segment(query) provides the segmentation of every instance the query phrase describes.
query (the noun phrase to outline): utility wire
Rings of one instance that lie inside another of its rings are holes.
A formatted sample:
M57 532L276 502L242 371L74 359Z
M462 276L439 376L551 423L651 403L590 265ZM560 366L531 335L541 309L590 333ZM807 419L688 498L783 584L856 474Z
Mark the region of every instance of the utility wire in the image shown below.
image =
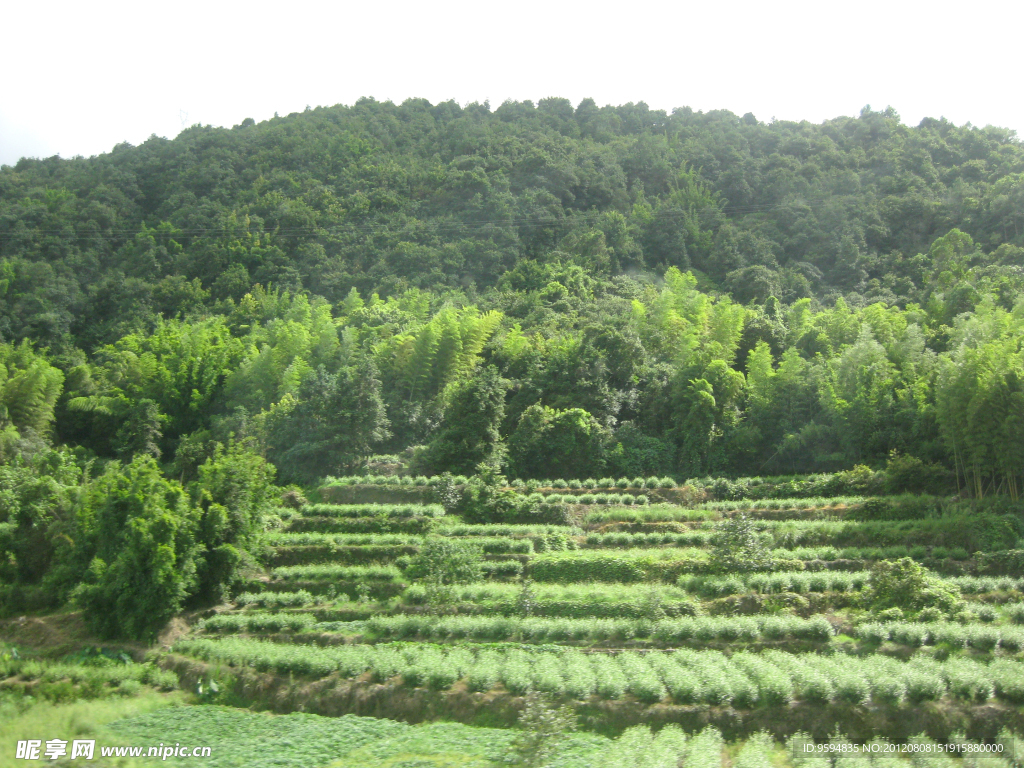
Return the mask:
M415 222L405 221L395 227L393 223L367 224L337 224L324 227L304 227L278 228L253 231L247 228L187 228L162 231L154 228L107 230L99 232L68 231L68 229L35 229L19 232L0 232L0 240L39 239L52 236L89 240L126 240L140 234L149 234L157 238L194 237L241 234L276 237L324 236L350 234L399 233L404 226ZM537 216L477 220L469 222L445 222L434 219L414 220L427 233L450 231L470 232L494 227L535 228L583 223L602 217L606 212L571 212L567 215L546 218ZM727 206L712 210L725 214L747 214L787 208L818 208L836 200L832 198L812 203L805 201L741 206ZM693 216L695 211L655 211L654 218L671 220Z

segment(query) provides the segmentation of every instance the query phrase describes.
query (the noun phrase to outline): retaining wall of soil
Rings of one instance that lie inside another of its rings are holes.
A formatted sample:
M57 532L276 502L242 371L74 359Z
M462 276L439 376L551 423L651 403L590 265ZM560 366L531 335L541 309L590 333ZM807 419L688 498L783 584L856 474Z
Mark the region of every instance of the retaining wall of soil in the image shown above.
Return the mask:
M957 732L965 733L970 740L993 741L1004 727L1016 733L1024 731L1024 709L1001 704L966 705L946 700L916 704L889 705L809 704L770 705L747 710L701 705L646 704L629 700L609 701L593 697L587 701L570 702L577 712L581 727L612 735L634 725L645 724L658 727L674 722L690 733L710 725L719 728L727 740L744 738L764 729L780 741L802 730L818 741L827 741L837 730L858 744L879 736L900 743L922 733L941 743ZM416 723L442 719L483 726L506 727L514 725L525 700L499 688L485 693L469 692L461 682L448 691L404 687L396 680L373 684L367 674L353 681L332 676L313 681L206 663L169 653L159 660L160 666L176 671L185 689L195 690L198 683L215 678L227 703L285 713L298 711L331 716L354 714Z

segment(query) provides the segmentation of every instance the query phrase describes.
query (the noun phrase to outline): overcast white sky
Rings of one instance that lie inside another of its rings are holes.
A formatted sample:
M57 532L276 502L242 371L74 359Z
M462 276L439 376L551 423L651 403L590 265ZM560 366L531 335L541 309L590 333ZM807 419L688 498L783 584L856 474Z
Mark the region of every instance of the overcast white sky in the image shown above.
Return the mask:
M300 0L270 4L211 2L7 3L0 40L0 164L13 164L20 156L95 155L123 141L139 144L152 134L171 137L190 124L233 125L248 117L260 120L318 105L350 104L363 95L399 102L409 97L468 102L565 96L575 104L588 95L603 105L645 100L652 108L728 109L738 114L753 112L759 119L822 120L840 115L856 115L866 103L879 110L891 104L906 123L916 125L924 116L944 116L957 124L1000 125L1024 133L1024 100L1020 96L1019 33L1024 16L1024 3L986 0L958 5L897 0L835 3L802 0L609 4L528 0L517 3L452 2L316 3Z

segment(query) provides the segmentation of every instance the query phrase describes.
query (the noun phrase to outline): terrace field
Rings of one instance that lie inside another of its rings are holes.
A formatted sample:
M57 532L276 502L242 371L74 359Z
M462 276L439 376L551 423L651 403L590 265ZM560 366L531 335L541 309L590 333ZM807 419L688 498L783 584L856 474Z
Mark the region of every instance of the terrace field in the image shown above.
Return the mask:
M1024 585L1020 515L1004 504L972 505L927 497L813 496L674 503L553 495L558 485L519 489L539 521L471 522L437 502L436 479L368 483L361 478L325 486L323 498L343 487L351 503L316 502L279 510L280 525L262 536L261 567L250 566L221 605L193 614L161 648L123 652L57 658L8 645L0 687L16 734L26 733L29 696L51 702L49 714L75 709L106 744L211 738L219 748L210 765L485 766L523 763L524 743L546 744L542 766L612 765L824 768L797 745L853 743L1011 745L1024 728ZM888 758L893 768L1012 767L1009 754L963 758L933 753ZM458 578L440 579L422 564L435 549L470 563ZM885 567L918 575L917 592L893 596L880 590ZM581 729L562 738L529 725L531 706L555 719ZM380 502L382 488L426 489L420 501ZM654 477L651 492L692 496ZM137 700L142 714L128 719L114 705ZM749 537L724 543L730 529Z
M553 704L570 706L585 729L614 739L638 727L678 726L691 735L710 727L718 737L778 751L788 738L828 741L838 729L853 740L930 738L946 742L955 734L992 743L1024 728L1024 581L1017 569L1021 520L1003 509L936 505L929 498L884 500L890 507L913 510L905 519L876 519L871 509L880 499L845 496L670 504L572 503L564 523L470 524L433 503L315 503L299 508L268 539L268 567L237 587L232 601L196 622L160 661L190 685L215 679L236 703L282 712L368 715L415 723L441 719L481 727L514 727L525 696L539 694ZM953 596L951 604L877 605L875 565L894 562L918 563L926 577ZM415 565L419 553L439 541L477 553L476 575L436 590ZM721 571L715 550L726 521L742 519L754 530L768 559L755 570ZM364 487L372 498L388 483L335 482L354 499ZM380 523L380 532L367 532L369 520ZM411 486L431 488L432 478Z

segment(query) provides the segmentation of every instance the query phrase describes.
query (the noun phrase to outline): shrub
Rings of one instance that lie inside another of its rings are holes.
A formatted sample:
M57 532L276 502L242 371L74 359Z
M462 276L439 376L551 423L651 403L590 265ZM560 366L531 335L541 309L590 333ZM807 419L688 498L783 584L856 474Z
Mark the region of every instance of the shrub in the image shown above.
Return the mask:
M935 607L928 607L921 610L917 615L916 619L920 622L934 622L941 619L943 615L941 610Z
M904 612L899 606L894 606L878 612L878 620L886 622L891 622L902 621L904 618Z
M913 670L904 676L907 697L911 702L918 703L939 699L944 695L946 688L944 680L940 677L926 672Z
M424 540L419 551L412 559L405 573L408 577L422 579L427 584L432 596L427 600L442 602L447 600L449 589L452 585L479 580L481 573L481 560L480 549L474 544L445 537L429 537Z
M898 454L894 449L890 454L886 468L884 481L886 492L891 494L900 493L940 493L949 492L952 479L948 470L938 465L925 462L913 456Z
M879 561L872 567L870 585L866 599L875 611L895 607L912 611L927 607L935 607L946 612L952 612L960 601L960 594L956 587L933 576L915 561L909 558L903 558L895 562L886 560Z
M1004 609L1008 619L1015 624L1024 624L1024 603L1017 603L1006 605Z
M772 560L766 545L765 538L757 529L755 523L745 515L741 514L717 525L712 541L714 547L709 562L709 568L712 572L723 573L758 571L770 569Z
M975 614L979 621L990 623L996 620L997 614L995 608L989 605L981 605L975 610Z

